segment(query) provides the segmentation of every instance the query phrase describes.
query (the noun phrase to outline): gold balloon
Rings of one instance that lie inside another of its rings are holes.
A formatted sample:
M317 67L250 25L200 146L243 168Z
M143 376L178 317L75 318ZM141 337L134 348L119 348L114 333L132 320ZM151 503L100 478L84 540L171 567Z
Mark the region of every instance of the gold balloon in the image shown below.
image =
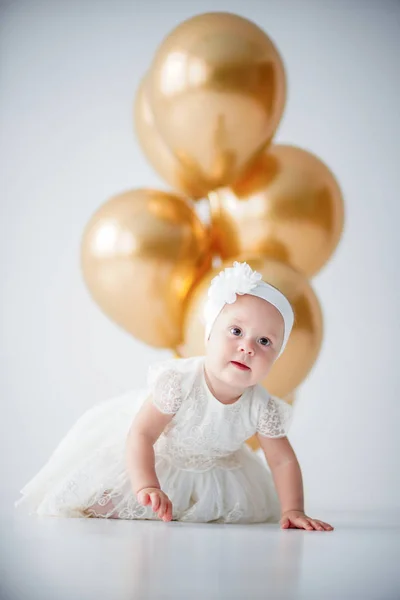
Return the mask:
M179 161L164 141L156 127L153 114L148 99L147 91L146 87L147 83L147 76L145 76L140 83L136 96L134 104L134 127L140 146L150 163L158 174L174 189L195 200L202 198L207 194L208 188L202 184L200 174L196 173L195 169L187 170Z
M307 151L289 145L272 145L254 163L243 176L230 187L213 191L209 194L214 245L218 253L225 259L244 253L269 256L290 264L310 277L316 274L332 255L342 234L344 218L344 209L341 191L333 175L324 163Z
M295 321L292 332L285 350L279 359L275 362L266 378L262 383L271 394L284 398L294 391L305 378L314 364L318 356L322 340L323 324L322 314L318 300L307 278L288 265L268 258L256 258L244 255L234 258L239 261L245 261L254 269L262 274L263 279L279 289L287 297L293 308L295 315ZM207 297L207 291L212 278L217 275L220 270L232 265L233 261L225 261L221 266L208 272L192 290L185 306L185 318L183 328L183 343L176 349L180 356L187 357L204 354L205 350L204 335L204 325L202 321L203 310Z
M216 12L195 16L178 25L163 41L157 51L149 73L148 96L157 128L168 146L188 172L199 178L208 191L223 185L229 185L270 141L278 125L284 109L286 90L284 66L277 49L266 33L251 21L233 14Z
M254 451L257 451L260 447L257 436L255 435L254 435L246 441L247 445ZM295 394L294 392L293 392L286 397L282 399L290 405L294 405L293 404L295 400Z
M139 189L129 191L116 196L100 207L88 224L83 236L81 252L81 261L84 279L91 294L105 314L124 329L142 341L154 347L167 348L176 346L181 341L183 304L190 289L211 264L208 233L188 201L177 196L154 190Z

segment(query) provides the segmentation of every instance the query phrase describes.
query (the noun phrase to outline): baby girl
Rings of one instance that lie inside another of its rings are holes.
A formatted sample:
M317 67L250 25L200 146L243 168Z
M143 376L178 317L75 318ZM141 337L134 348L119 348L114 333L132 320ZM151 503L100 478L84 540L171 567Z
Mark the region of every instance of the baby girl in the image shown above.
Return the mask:
M234 263L233 267L223 270L211 283L205 311L206 356L183 359L169 359L149 369L147 387L104 402L87 411L70 430L42 469L23 489L16 505L27 505L31 512L48 516L175 520L191 522L247 523L279 522L282 529L295 528L325 531L334 529L331 525L305 515L301 469L286 434L292 409L288 404L270 394L260 384L285 348L293 325L294 315L289 302L281 292L267 283L245 263ZM256 434L266 462L246 445L246 440Z

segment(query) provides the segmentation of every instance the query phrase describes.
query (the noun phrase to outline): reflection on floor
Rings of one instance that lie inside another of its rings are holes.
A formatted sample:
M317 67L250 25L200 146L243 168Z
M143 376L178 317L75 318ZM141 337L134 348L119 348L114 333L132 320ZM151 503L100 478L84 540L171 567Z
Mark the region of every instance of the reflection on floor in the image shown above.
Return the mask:
M391 600L400 599L400 517L385 513L330 513L318 510L318 517L335 525L334 532L281 531L277 525L229 525L141 522L89 519L65 519L29 517L11 511L0 518L0 600L93 600L189 599L193 598L243 600L273 599L335 600L358 599Z

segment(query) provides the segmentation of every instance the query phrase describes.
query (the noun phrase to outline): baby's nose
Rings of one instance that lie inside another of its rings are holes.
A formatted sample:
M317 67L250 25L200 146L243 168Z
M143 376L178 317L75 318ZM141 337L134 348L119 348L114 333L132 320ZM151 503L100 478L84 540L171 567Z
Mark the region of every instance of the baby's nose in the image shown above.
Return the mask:
M246 354L250 355L254 355L254 349L253 345L249 342L243 342L241 343L239 348L240 352L246 353Z

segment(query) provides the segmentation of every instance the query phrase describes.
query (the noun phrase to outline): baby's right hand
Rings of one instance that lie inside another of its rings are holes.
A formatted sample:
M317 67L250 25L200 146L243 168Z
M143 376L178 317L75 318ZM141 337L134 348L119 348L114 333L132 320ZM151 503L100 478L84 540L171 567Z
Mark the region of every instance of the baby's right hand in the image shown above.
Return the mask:
M167 495L158 488L144 488L137 493L137 498L140 503L144 506L151 504L153 512L157 513L159 518L166 522L172 520L172 504Z

